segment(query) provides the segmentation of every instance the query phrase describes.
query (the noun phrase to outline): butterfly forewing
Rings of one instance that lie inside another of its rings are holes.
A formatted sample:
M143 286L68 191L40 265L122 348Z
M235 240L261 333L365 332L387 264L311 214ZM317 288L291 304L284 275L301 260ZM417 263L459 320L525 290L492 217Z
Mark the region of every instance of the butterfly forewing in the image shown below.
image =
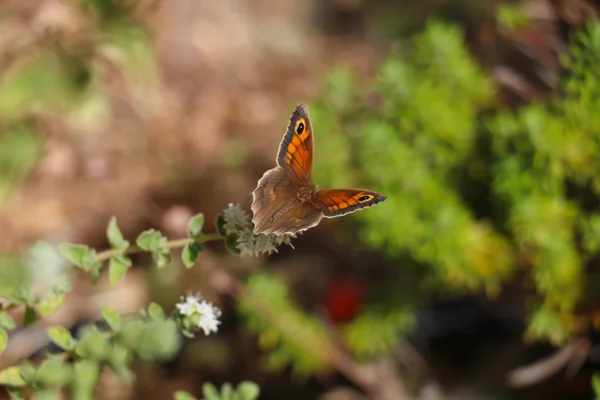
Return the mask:
M309 184L312 172L314 149L314 141L312 127L306 110L303 105L298 105L293 112L285 134L280 145L277 158L277 164L290 174L290 175L298 184Z

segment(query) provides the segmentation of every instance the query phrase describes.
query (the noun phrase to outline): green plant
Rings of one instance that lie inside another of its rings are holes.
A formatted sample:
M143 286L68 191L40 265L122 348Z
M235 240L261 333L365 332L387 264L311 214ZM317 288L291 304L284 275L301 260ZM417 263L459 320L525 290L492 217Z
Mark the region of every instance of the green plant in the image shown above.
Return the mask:
M241 382L235 389L230 383L226 383L221 387L221 391L219 392L216 387L209 383L203 384L203 390L204 400L254 400L258 397L260 390L256 384L249 382ZM196 400L196 397L184 391L179 391L175 393L174 400Z
M187 295L168 316L160 305L153 303L136 315L122 315L109 308L104 308L102 313L106 329L95 323L90 324L76 337L64 327L56 326L48 329L49 338L62 350L57 353L47 354L40 363L26 361L0 371L0 383L8 387L12 397L18 399L32 392L36 398L53 399L63 390L69 390L73 397L79 399L92 399L103 366L110 368L118 377L129 380L136 376L131 367L135 361L148 363L170 360L181 346L181 334L191 338L201 330L207 335L218 330L220 311L197 295ZM100 252L84 245L66 243L59 246L60 253L76 267L89 273L93 283L97 282L104 268L108 268L109 283L116 286L132 264L129 254L150 251L157 266L164 267L171 264L171 249L181 248L182 263L188 268L193 266L206 241L223 240L236 255L244 251L249 253L272 252L284 240L271 234L252 246L245 241L241 251L236 241L239 235L248 235L251 225L239 225L244 213L236 206L232 205L218 220L222 233L204 234L204 214L198 214L188 221L188 238L170 241L157 230L142 231L133 246L123 236L114 217L107 226L107 238L113 248ZM18 258L4 258L1 269L4 279L0 295L10 301L0 312L0 348L4 350L8 339L8 332L17 326L8 313L19 307L25 307L23 326L31 325L40 316L50 315L65 302L65 294L71 289L66 280L68 269L63 271L63 278L43 297L31 294L29 282L22 260ZM250 383L243 383L234 392L227 384L217 398L212 386L204 386L207 399L227 399L252 400L258 395L258 389ZM45 261L49 261L48 245L39 244L36 249L45 253ZM180 392L178 399L185 395Z
M335 69L328 77L321 97L310 107L313 125L318 129L315 180L324 186L358 186L375 188L390 197L383 206L354 216L363 222L359 234L362 242L380 247L392 258L427 267L430 271L426 280L429 290L474 291L484 290L493 296L520 271L533 285L529 332L533 337L559 343L567 339L574 328L570 321L585 293L584 276L588 271L590 260L598 254L600 235L598 208L592 200L598 197L600 124L595 116L600 95L600 76L595 68L600 56L600 24L592 21L573 41L570 54L563 62L570 72L563 81L564 94L547 103L525 106L515 114L494 108L498 105L491 81L468 54L460 30L432 20L423 33L415 36L409 51L393 54L384 62L376 76L368 85L358 84L358 78L344 68ZM379 106L373 107L366 99L379 98Z

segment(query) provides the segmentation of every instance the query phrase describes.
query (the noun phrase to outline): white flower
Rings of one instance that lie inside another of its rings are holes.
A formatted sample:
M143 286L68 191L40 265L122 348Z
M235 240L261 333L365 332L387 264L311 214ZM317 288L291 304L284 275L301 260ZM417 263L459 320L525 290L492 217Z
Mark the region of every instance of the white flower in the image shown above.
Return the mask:
M178 303L177 302L176 307L181 315L190 316L196 311L199 305L200 295L198 294L196 295L188 294L184 302Z
M182 296L182 302L176 304L179 314L187 321L186 326L193 326L203 330L206 335L218 331L218 325L222 324L218 319L221 315L221 311L211 303L204 300L200 294L188 294L184 300Z
M212 305L210 302L202 301L199 305L198 310L200 314L200 317L198 321L198 327L204 331L205 335L209 335L211 331L217 333L218 325L222 323L217 319L221 314L220 310Z

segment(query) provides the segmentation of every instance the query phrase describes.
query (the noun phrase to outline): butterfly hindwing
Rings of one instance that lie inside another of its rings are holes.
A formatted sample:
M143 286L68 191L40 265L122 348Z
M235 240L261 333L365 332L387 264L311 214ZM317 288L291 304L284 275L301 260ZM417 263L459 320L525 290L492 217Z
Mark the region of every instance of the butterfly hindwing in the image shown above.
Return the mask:
M266 227L277 213L281 213L282 210L289 209L291 204L295 203L294 196L298 188L298 184L296 184L285 170L280 167L276 167L264 173L264 174L258 182L257 188L253 192L253 201L251 207L253 214L252 220L255 224L254 232L259 232Z
M298 105L293 112L285 134L280 145L277 158L277 164L282 168L289 173L292 178L299 184L306 184L310 182L312 172L314 151L314 141L312 127L307 111L303 105Z
M278 235L291 234L306 230L317 225L324 216L321 210L308 202L296 203L284 213L272 220L268 226L262 229L261 233L274 233Z
M372 206L385 200L388 196L379 193L363 189L329 189L320 191L314 194L311 200L323 213L325 217L331 218L341 216L362 209Z

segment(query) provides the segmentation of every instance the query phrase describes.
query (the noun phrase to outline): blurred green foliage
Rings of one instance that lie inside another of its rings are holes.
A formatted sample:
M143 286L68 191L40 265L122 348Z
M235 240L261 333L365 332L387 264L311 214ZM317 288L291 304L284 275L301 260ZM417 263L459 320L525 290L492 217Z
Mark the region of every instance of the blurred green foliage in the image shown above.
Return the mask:
M364 224L359 233L361 240L381 248L392 258L406 258L431 270L430 278L441 289L481 291L496 295L517 270L533 283L530 332L535 338L561 342L569 336L571 327L565 322L582 299L586 269L600 247L600 215L598 210L600 123L596 115L600 98L600 75L595 67L600 59L600 24L592 23L572 41L570 56L563 63L571 71L563 80L563 95L547 103L525 106L515 114L501 109L491 81L468 53L460 29L433 20L411 43L410 50L390 55L371 82L362 82L347 69L337 68L328 75L321 97L309 107L316 131L315 181L323 187L359 186L380 191L390 196L385 203L366 212L352 214Z
M17 123L5 132L0 134L0 205L5 197L21 184L27 173L37 162L41 154L42 146L41 138L30 123Z
M152 40L146 27L134 18L135 12L132 4L104 0L94 1L81 1L82 10L87 12L88 21L77 35L48 34L33 46L26 48L4 65L0 84L0 200L8 195L20 183L22 178L40 159L43 140L39 122L49 115L59 119L67 127L66 132L84 133L90 127L96 128L105 120L110 109L109 102L110 86L115 74L131 89L158 83L159 78Z
M239 312L246 317L246 324L248 329L260 335L263 349L268 351L266 362L267 367L274 369L280 369L289 364L293 364L295 372L301 375L308 375L319 371L328 366L334 356L325 328L316 317L307 314L300 309L290 301L287 286L280 280L270 275L263 273L254 273L247 282L245 290L246 294L241 296L238 308Z
M498 24L502 27L509 30L513 30L521 28L527 27L531 22L529 18L523 10L518 4L508 3L502 3L498 6L497 15Z

